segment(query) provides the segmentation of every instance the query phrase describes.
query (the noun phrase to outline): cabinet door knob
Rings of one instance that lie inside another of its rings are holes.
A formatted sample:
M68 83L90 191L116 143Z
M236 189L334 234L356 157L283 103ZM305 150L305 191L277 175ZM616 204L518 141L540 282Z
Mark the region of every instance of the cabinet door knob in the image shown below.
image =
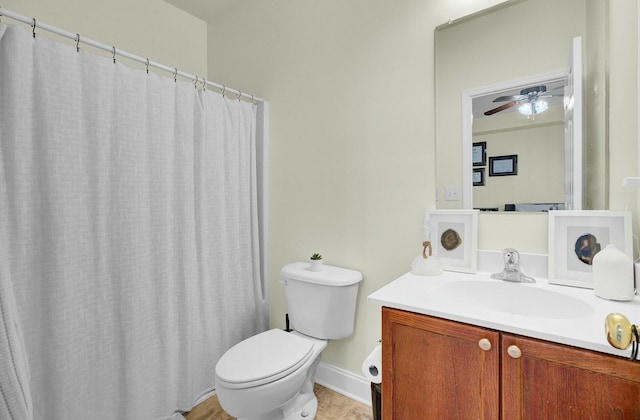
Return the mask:
M521 357L522 356L522 352L517 345L510 345L507 350L507 352L511 358L517 359Z
M479 340L478 344L481 350L485 351L489 351L490 350L492 346L490 341L486 338L483 338Z

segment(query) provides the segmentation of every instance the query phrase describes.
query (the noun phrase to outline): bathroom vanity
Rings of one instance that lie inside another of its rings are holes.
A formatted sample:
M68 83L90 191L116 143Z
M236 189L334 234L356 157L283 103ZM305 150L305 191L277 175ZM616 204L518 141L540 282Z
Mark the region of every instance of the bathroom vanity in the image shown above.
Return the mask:
M640 362L629 360L629 351L616 350L607 343L604 330L604 318L611 312L623 313L633 321L640 321L640 298L629 302L614 302L597 298L592 290L550 285L542 278L534 284L512 283L491 279L488 273L468 274L446 272L436 277L423 277L408 273L370 295L368 301L382 306L383 369L383 419L436 418L444 419L477 418L487 419L550 418L576 419L591 418L640 419Z

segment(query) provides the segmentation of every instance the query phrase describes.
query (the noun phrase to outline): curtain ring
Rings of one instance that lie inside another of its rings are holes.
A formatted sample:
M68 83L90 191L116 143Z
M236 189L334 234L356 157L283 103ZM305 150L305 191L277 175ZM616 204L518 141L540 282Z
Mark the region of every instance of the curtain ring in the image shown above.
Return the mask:
M178 69L176 68L174 68L174 74L173 72L174 78L174 82L177 82L177 77Z
M116 49L114 45L112 48L112 56L114 64L116 63Z
M150 61L148 57L146 60L146 72L148 75L149 71L149 67Z
M225 96L226 86L223 85L222 95L224 99Z
M251 95L251 104L254 104L254 95Z
M79 50L80 36L78 32L76 35L76 49L78 53L80 49Z
M237 100L240 101L242 95L242 91L239 91L238 97Z
M195 76L194 89L198 90L197 89L197 84L199 80L199 77L197 75Z
M32 23L32 30L33 38L37 37L36 36L35 30L36 28L36 18L32 18L33 22Z

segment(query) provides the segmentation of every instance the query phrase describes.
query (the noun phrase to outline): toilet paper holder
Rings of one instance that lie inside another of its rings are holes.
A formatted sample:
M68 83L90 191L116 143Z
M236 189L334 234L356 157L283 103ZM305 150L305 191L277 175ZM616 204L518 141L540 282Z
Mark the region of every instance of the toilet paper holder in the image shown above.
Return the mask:
M369 373L373 376L375 377L379 375L379 370L375 365L371 364L370 366L369 364Z
M367 379L373 384L378 384L382 382L382 349L381 344L382 340L379 338L376 345L373 350L364 360L362 364L362 372L366 379Z
M379 371L377 367L378 366L372 365L369 366L369 371L372 376L377 376L379 375ZM382 339L380 338L377 339L377 344L381 344L382 343Z

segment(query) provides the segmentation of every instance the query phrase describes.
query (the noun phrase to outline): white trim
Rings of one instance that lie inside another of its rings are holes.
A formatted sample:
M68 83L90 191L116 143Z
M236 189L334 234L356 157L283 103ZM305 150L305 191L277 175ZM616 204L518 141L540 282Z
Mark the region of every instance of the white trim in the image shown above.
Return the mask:
M316 383L363 404L370 406L372 405L371 398L371 383L363 376L351 372L331 364L321 361L318 366L316 374Z
M570 210L583 210L583 154L584 142L583 137L584 129L583 125L584 105L583 79L584 75L582 49L582 38L578 36L572 39L572 52L570 64L571 68L569 77L572 85L571 99L573 100L571 118L571 137L567 139L568 143L565 147L570 147L571 153L571 167L570 172L566 175L571 182L569 196L565 193L565 202L571 205ZM567 128L567 118L565 118L565 131ZM565 102L565 110L567 105Z

